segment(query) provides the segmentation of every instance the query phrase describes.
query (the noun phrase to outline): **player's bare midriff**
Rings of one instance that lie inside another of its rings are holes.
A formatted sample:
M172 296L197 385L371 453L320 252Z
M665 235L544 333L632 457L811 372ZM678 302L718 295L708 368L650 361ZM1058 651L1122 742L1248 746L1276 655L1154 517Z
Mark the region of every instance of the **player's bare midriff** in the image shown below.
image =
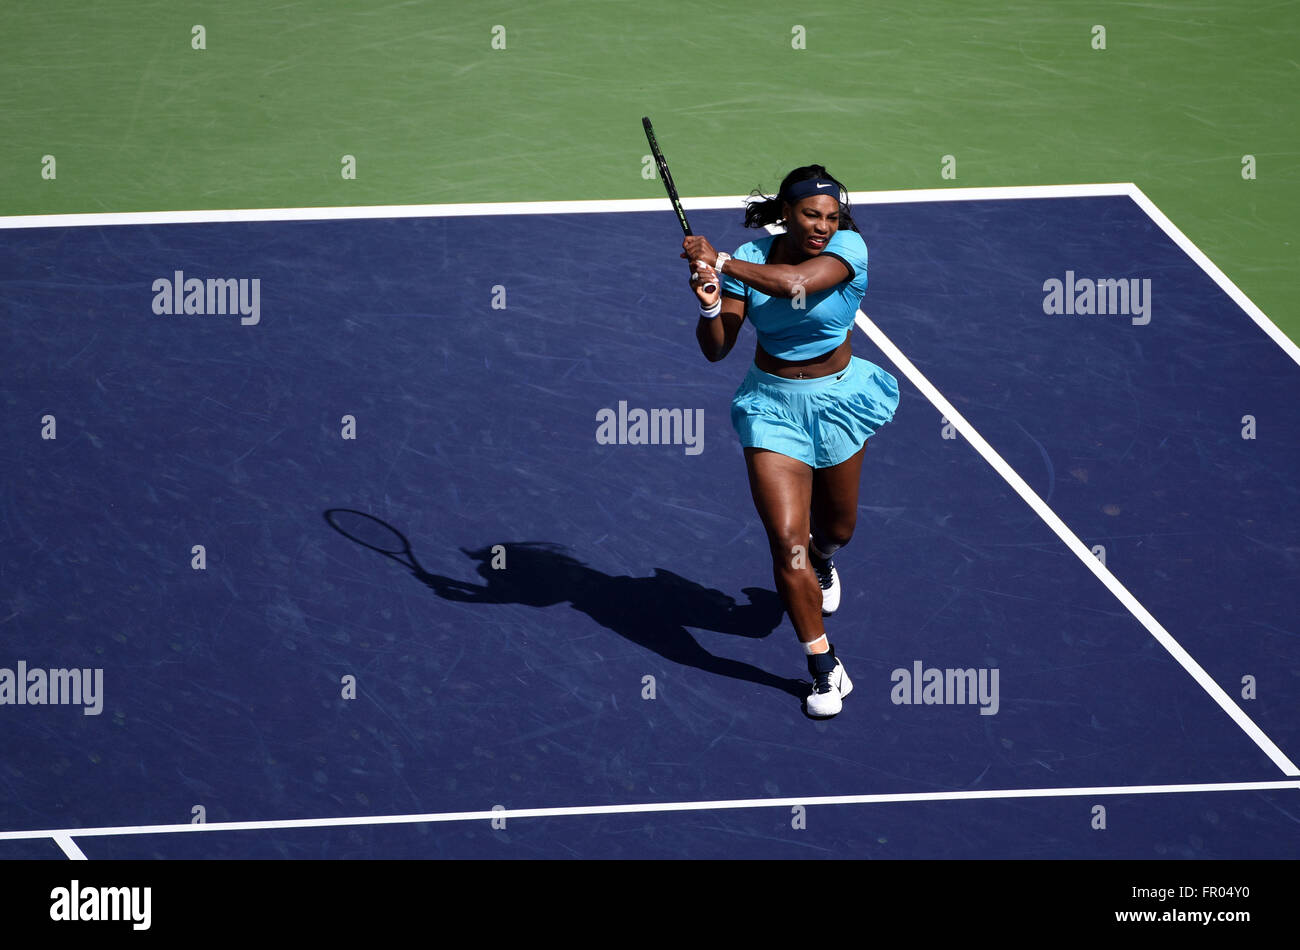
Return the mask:
M842 344L827 353L806 360L796 361L781 360L766 352L760 344L756 344L754 363L759 369L770 374L792 379L807 378L817 378L834 374L839 372L849 365L852 356L851 341L851 331L848 331Z

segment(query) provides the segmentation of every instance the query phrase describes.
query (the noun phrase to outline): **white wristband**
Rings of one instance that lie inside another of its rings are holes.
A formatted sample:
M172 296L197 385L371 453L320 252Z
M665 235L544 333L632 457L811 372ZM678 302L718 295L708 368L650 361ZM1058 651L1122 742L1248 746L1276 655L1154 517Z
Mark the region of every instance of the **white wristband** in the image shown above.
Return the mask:
M713 319L719 316L721 309L721 297L711 306L706 309L702 304L700 310L700 317L707 319Z

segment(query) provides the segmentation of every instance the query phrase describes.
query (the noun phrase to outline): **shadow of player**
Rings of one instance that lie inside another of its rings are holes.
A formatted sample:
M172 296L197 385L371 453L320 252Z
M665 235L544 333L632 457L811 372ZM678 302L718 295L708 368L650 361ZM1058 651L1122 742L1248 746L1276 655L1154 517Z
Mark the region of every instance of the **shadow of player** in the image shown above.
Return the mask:
M417 579L446 600L480 604L517 604L539 607L568 603L614 633L677 664L779 690L802 700L807 692L807 682L783 678L747 663L714 655L699 644L687 627L752 638L764 638L778 626L785 611L777 593L759 588L744 588L750 602L743 605L720 591L707 588L659 567L648 577L612 576L586 565L555 544L544 542L504 543L505 569L493 569L494 546L461 551L477 563L476 572L484 583L476 584L427 572L416 560L404 535L372 515L331 508L325 519L346 537L406 565ZM395 540L374 544L342 529L332 515L344 512L371 520L393 534Z

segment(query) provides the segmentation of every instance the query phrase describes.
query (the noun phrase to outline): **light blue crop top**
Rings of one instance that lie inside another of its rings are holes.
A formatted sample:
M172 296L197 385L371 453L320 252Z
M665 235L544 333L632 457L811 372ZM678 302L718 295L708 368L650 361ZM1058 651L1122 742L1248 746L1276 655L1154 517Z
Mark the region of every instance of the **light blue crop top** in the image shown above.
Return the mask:
M812 358L824 354L842 343L846 333L852 326L867 285L867 248L861 234L851 230L837 230L821 253L841 260L850 268L851 276L840 284L805 297L803 310L794 308L794 299L771 297L724 273L721 277L723 295L744 300L746 317L754 325L762 350L779 359L794 361ZM742 245L732 256L739 260L761 264L766 264L775 236L768 236Z

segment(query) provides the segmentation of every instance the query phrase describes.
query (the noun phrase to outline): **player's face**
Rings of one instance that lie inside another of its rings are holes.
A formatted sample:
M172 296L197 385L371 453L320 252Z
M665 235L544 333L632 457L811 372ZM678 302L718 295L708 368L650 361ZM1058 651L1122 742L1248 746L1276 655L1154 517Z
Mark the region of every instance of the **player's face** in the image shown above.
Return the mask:
M799 201L793 206L787 205L786 224L787 232L793 240L791 244L803 254L814 256L821 253L838 228L840 208L838 198L827 195L813 195Z

